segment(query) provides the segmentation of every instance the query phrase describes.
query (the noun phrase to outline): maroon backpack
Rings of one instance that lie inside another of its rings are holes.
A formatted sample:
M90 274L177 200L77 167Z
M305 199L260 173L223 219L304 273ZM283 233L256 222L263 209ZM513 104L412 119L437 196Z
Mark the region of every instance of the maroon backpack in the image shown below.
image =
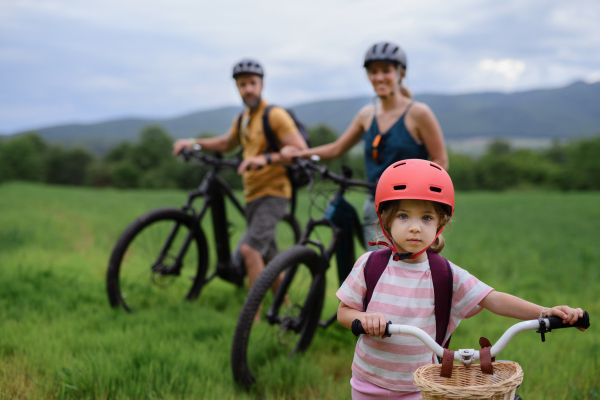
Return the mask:
M436 324L436 342L441 346L448 348L450 337L444 345L443 341L449 326L453 291L453 275L449 262L443 257L436 253L427 251L432 276L434 291L435 316ZM364 270L365 281L367 290L363 302L363 309L366 311L376 285L388 264L392 251L391 249L387 248L375 251L370 254L365 265Z

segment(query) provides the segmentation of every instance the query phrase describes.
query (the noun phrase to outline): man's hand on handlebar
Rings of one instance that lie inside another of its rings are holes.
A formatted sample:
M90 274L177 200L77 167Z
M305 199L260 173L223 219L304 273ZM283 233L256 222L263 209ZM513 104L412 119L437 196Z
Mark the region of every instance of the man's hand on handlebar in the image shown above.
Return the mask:
M242 161L239 166L237 171L241 176L245 171L262 169L267 164L267 160L265 155L260 155L251 157Z

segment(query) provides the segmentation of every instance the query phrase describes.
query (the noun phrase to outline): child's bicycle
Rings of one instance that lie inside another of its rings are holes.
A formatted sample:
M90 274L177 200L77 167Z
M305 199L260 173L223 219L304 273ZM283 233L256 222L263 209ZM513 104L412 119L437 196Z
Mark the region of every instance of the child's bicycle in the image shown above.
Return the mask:
M356 187L374 190L372 183L351 179L352 171L346 167L343 175L330 172L326 166L317 164L309 160L299 159L294 162L303 170L320 172L322 178L335 184L331 198L322 218L318 220L309 219L298 243L277 255L260 275L246 298L236 326L232 348L232 370L235 381L247 389L255 383L255 377L269 369L276 360L286 360L295 353L305 351L309 346L318 326L326 327L336 320L336 312L325 321L319 321L325 297L325 275L335 254L340 282L344 281L354 264L356 257L354 253L355 238L363 245L362 232L356 209L344 199L344 194L349 188ZM311 235L332 235L328 245L311 238ZM271 289L283 272L285 275L275 294L271 295ZM254 317L262 306L262 322L254 322ZM310 184L309 189L313 206L315 194Z
M107 274L107 291L111 307L122 306L127 312L160 303L170 298L193 300L197 298L204 284L217 276L239 286L243 284L245 269L239 250L231 254L232 233L227 215L225 198L228 198L241 215L241 220L245 221L244 207L236 198L232 189L219 175L219 171L227 168L237 170L240 159L223 159L219 153L209 156L197 150L185 150L181 152L187 161L192 158L211 168L205 175L198 188L189 192L186 204L181 208L160 208L148 212L131 223L118 240L111 254ZM300 227L293 214L293 200L292 209L277 226L277 244L288 247L296 243L300 235ZM200 224L210 208L212 218L213 234L209 241L215 243L217 259L216 268L209 270L207 238ZM205 200L199 209L192 205L197 197Z
M509 328L491 348L486 343L481 350L469 349L461 349L457 351L451 351L442 347L424 331L417 327L387 323L385 335L404 334L411 335L419 339L440 358L444 360L441 364L433 364L421 367L414 373L414 383L421 391L423 400L483 399L502 400L521 399L515 392L523 380L523 371L517 362L503 361L492 362L495 356L499 354L518 333L534 330L541 334L542 341L545 341L545 334L554 329L576 327L589 328L589 314L585 311L583 317L572 325L562 323L562 319L557 317L541 318L534 320L520 322ZM360 320L356 319L352 325L352 332L357 336L365 333ZM453 365L453 361L460 361L463 365ZM473 362L480 360L479 365Z

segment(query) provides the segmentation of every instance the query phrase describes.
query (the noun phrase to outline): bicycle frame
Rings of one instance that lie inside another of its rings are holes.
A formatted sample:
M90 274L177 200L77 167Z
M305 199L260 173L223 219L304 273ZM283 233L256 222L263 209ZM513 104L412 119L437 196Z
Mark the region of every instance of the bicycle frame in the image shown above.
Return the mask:
M232 189L218 174L220 168L215 165L205 176L197 189L189 192L186 204L181 208L194 218L194 224L177 255L175 263L165 274L179 275L183 264L182 260L186 253L209 207L211 211L213 230L217 251L217 268L215 272L205 279L205 283L215 277L220 268L228 268L231 258L226 211L225 198L229 198L241 215L245 217L245 208L237 199ZM159 265L172 244L180 225L176 224L170 233L153 266L154 271ZM197 214L192 204L197 197L203 197L205 201Z
M338 270L344 269L343 260L355 260L354 247L339 248L342 230L333 220L334 215L328 207L321 219L317 220L309 219L298 243L300 245L310 244L318 248L323 260L323 268L313 281L307 299L308 299L299 316L289 328L298 333L312 309L312 304L315 300L314 292L329 269L331 259L335 251L338 262ZM285 294L297 271L297 266L293 266L285 275L275 295L272 303L266 315L267 320L272 324L281 323L282 319L277 312L284 300ZM351 186L370 186L371 184L364 182L351 180L349 176L352 172L345 169L343 177L326 172L328 176L341 185L338 190L330 199L330 206L333 200L342 199L346 189ZM309 237L318 226L324 226L332 229L332 239L327 248L320 242ZM337 312L326 320L319 322L319 326L326 328L337 319ZM356 236L360 243L364 243L360 227L355 227ZM353 268L351 264L348 269Z

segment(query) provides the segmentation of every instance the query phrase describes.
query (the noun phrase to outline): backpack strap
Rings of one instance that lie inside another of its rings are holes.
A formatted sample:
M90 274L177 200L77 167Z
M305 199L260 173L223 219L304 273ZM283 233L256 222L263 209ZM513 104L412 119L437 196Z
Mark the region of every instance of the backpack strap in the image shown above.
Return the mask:
M241 125L243 114L243 112L242 112L238 115L237 122L237 131L238 139L240 147L244 147L242 146L241 133Z
M279 152L280 148L275 138L275 135L270 125L269 118L269 114L270 110L275 106L273 105L267 105L264 111L262 121L264 134L266 139L268 143L267 151L270 150L274 152Z
M447 348L449 344L450 339L444 344L443 342L449 326L453 291L453 277L452 270L448 261L443 257L436 253L428 251L427 253L429 261L432 276L434 291L436 330L436 341L439 345Z
M388 263L392 251L388 248L374 251L370 254L364 268L364 274L367 291L363 300L363 311L366 311L373 294L374 289Z
M436 324L436 342L441 346L448 348L450 338L444 344L444 339L449 327L453 290L453 275L449 262L443 257L436 253L431 252L427 252L431 271L434 290L435 318ZM370 254L364 268L364 273L366 288L366 292L363 302L363 311L366 311L372 297L374 289L387 265L392 253L391 249L388 248L375 251Z

